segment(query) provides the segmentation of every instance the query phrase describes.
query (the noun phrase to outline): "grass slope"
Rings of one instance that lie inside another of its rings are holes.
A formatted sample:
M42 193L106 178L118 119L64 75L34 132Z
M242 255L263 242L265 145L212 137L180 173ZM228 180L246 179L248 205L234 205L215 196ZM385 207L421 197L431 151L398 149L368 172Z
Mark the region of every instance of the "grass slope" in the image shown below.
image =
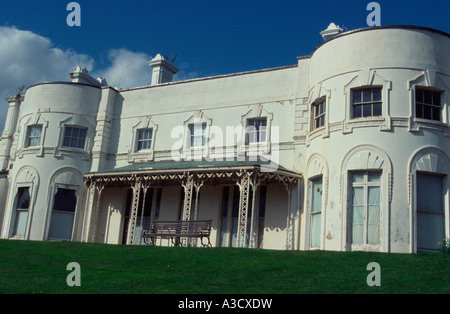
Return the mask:
M238 294L253 294L268 293L272 294L325 293L450 293L450 254L395 254L356 252L296 251L280 251L227 248L187 248L147 247L64 242L45 242L0 240L0 293L50 293L136 293L195 294L199 293ZM66 278L72 272L65 269L70 262L78 262L81 268L81 287L69 287L66 283ZM366 279L370 272L365 269L370 262L380 263L381 273L381 286L368 287Z

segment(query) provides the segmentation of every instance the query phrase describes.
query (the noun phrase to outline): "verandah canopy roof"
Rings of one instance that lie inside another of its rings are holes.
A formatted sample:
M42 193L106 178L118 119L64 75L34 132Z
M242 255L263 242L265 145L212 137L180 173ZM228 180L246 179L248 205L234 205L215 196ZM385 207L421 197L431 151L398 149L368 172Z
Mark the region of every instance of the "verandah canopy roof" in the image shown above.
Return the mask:
M273 162L257 160L256 161L248 160L219 161L215 160L211 161L204 160L200 161L169 161L142 163L134 163L130 165L112 169L107 171L87 173L83 176L87 186L94 182L102 184L113 185L125 185L138 179L146 181L159 181L165 184L173 184L185 179L187 175L192 175L200 179L205 179L225 181L232 181L240 177L245 172L250 172L264 181L291 183L302 177L300 174L289 170Z

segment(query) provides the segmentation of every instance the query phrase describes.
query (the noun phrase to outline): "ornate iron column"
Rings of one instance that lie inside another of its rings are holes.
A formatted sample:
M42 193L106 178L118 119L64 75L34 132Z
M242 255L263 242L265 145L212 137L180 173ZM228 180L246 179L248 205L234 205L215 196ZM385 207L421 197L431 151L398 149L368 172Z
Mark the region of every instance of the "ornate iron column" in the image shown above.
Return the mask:
M97 195L97 200L95 212L93 227L92 236L92 242L95 242L96 233L96 229L98 220L99 208L101 195L105 185L101 184L100 185L96 185Z
M238 221L237 244L238 247L245 247L246 241L247 228L248 210L249 193L250 185L250 181L251 173L246 171L242 173L241 179L238 185L240 189L240 200Z
M92 181L89 185L88 189L89 189L87 202L83 229L82 242L88 242L89 240L89 234L91 222L93 206L95 194L96 187L96 183Z
M252 182L251 181L252 189L252 200L251 217L250 232L249 247L251 248L255 248L256 246L256 242L257 236L255 231L255 227L257 222L257 216L255 212L255 199L257 190L260 184L260 179L255 176Z
M145 182L142 186L143 192L143 200L141 209L140 226L141 230L141 234L139 242L140 246L142 243L142 235L143 223L143 219L145 207L146 198L147 190L149 189L151 184L149 182Z
M187 174L186 178L186 182L182 185L185 191L183 211L182 220L190 220L191 216L191 211L192 199L194 183L192 174Z
M135 184L132 186L133 194L132 206L131 210L130 215L128 230L128 235L127 244L132 244L134 243L134 239L136 227L137 214L139 205L139 201L141 186L141 182L140 178L136 178Z

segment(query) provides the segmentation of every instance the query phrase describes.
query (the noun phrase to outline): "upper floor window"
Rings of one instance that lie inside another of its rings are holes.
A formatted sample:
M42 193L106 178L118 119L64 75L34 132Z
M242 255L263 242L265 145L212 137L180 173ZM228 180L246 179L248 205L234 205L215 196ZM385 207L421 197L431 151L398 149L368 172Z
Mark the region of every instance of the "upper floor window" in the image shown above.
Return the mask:
M85 148L85 145L87 133L87 128L78 127L70 126L66 126L64 132L63 145L61 146L65 147L83 149Z
M27 136L26 147L29 147L40 146L41 137L42 131L42 125L31 125L33 126L28 126L27 131Z
M360 88L352 90L352 118L371 117L378 116L382 115L382 87L374 87L372 88Z
M415 92L415 102L416 118L429 119L427 120L441 121L441 92L428 89L424 88L416 87Z
M325 113L326 115L325 99L323 98L312 104L312 112L313 116L312 126L312 130L314 130L324 126L325 124Z
M206 130L207 124L205 123L193 123L188 125L190 138L189 144L190 142L190 147L202 147L206 145Z
M142 151L147 151L151 149L153 130L152 128L148 129L144 129L138 130L137 145L136 150L137 152Z
M266 142L267 128L267 118L263 117L265 118L259 118L249 119L247 120L246 139L246 144L258 143L262 143Z

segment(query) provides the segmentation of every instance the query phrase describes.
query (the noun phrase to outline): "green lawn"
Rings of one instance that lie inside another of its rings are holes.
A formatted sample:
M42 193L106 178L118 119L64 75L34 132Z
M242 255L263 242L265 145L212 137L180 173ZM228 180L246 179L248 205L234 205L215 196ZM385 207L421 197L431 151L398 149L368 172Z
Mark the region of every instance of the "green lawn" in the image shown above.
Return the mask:
M180 248L127 246L64 242L45 242L0 240L0 293L146 293L195 294L199 293L230 294L253 294L268 293L272 294L325 293L450 293L450 254L396 254L353 252L295 251L280 251L249 249L221 248ZM381 286L368 287L366 279L370 272L365 269L370 261L379 263L381 271ZM81 268L81 287L69 287L66 282L67 276L72 272L65 269L70 262L78 262Z

